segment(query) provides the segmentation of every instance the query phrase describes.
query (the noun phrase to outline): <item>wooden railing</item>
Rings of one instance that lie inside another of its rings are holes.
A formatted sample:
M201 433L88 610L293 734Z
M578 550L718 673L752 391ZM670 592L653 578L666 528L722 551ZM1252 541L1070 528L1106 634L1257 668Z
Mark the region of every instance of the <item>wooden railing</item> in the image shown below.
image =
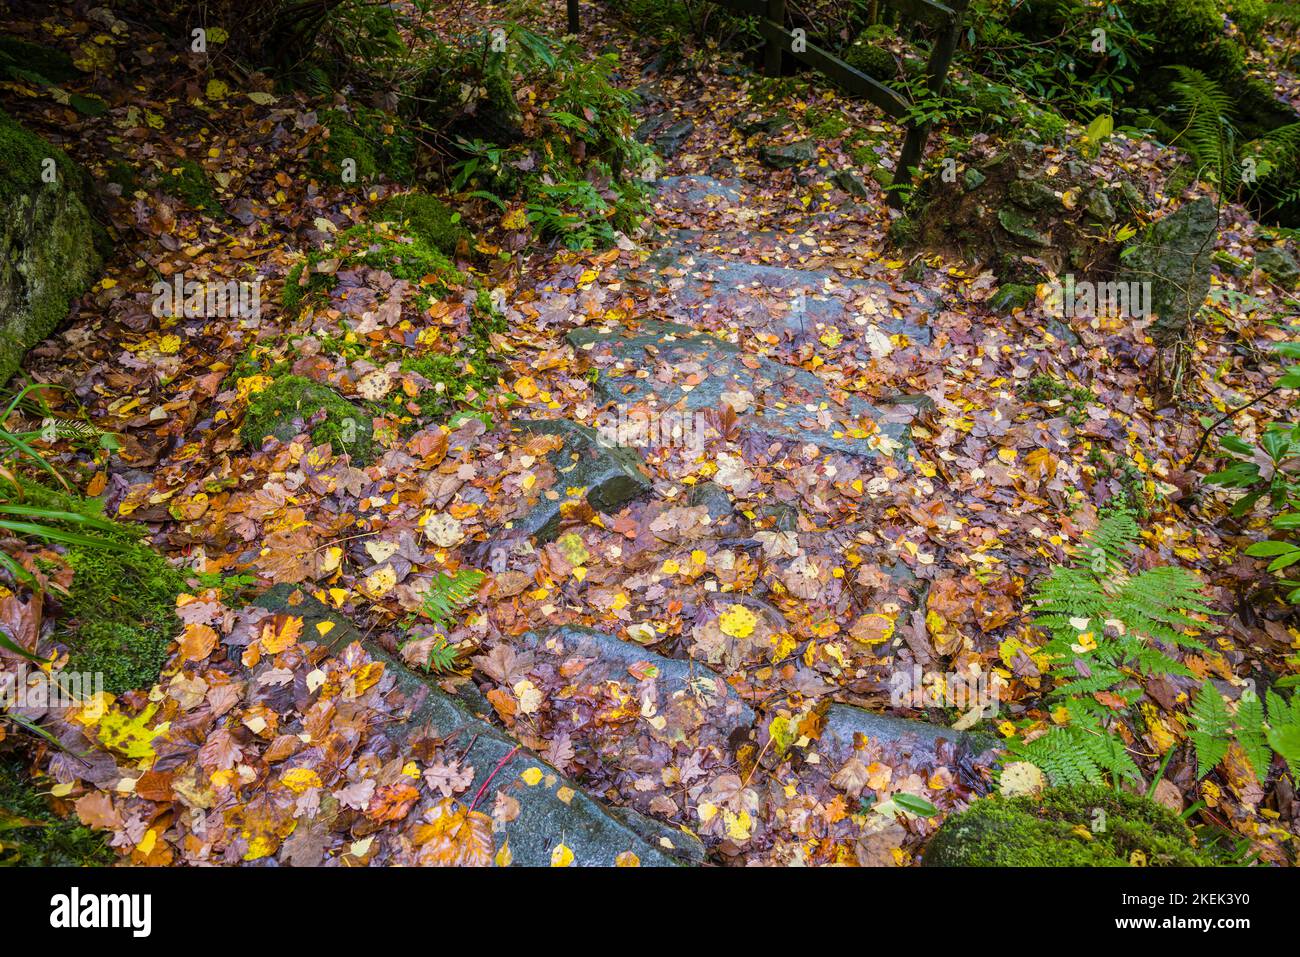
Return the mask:
M894 119L902 119L910 113L912 105L902 93L857 69L803 37L798 37L786 27L786 0L710 0L739 14L758 18L759 29L764 38L764 72L770 76L781 75L787 55L820 72L851 94L864 97ZM963 16L969 0L949 0L948 4L934 0L879 0L903 16L932 27L936 37L926 69L926 85L934 95L941 94L950 64L961 34ZM906 131L889 192L891 205L901 206L906 186L910 184L912 171L920 162L930 130L927 123L914 121L906 123ZM568 32L575 34L579 31L578 0L567 0Z

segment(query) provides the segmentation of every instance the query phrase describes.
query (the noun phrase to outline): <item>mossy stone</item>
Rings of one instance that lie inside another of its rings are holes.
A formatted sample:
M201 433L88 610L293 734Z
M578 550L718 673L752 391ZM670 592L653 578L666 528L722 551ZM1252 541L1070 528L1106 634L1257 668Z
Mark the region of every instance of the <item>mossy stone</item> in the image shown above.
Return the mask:
M278 378L265 389L252 396L240 434L246 444L259 447L270 435L285 443L306 430L315 444L329 443L337 454L349 453L356 464L368 462L373 449L373 426L370 414L351 403L329 387L302 376L288 375Z
M9 36L0 36L0 76L33 80L55 85L69 82L80 76L70 56L61 50Z
M1040 796L1011 798L991 797L976 801L967 810L948 819L927 846L922 863L928 866L1001 867L1010 866L1129 866L1135 864L1175 866L1210 866L1211 860L1192 846L1191 830L1168 809L1145 798L1101 786L1087 785L1046 789Z
M355 173L357 181L370 181L382 175L394 181L408 181L414 176L415 144L410 134L382 111L357 108L350 114L337 110L324 111L319 118L328 133L312 156L313 169L319 174L333 177L342 176L348 159L355 163Z
M88 209L89 191L85 175L64 153L0 112L0 386L17 370L25 351L51 334L67 315L72 300L83 293L98 273L107 240ZM53 161L54 182L45 182L49 161Z

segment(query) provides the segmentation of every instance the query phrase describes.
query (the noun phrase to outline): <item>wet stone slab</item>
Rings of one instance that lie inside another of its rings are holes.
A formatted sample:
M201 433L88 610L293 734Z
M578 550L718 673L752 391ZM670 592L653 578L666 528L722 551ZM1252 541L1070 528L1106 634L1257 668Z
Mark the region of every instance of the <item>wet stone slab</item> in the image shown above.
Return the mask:
M507 842L514 866L550 866L555 848L562 844L573 852L573 866L613 866L622 854L634 854L642 867L697 863L703 859L703 846L691 835L627 809L613 810L553 766L474 713L471 696L461 698L451 695L366 641L355 626L294 586L279 585L260 596L256 604L268 610L303 617L308 632L316 632L316 623L330 622L329 647L336 652L359 640L374 659L384 662L386 676L392 676L393 686L388 693L402 701L404 720L389 723L385 730L396 755L414 751L417 741L442 740L458 755L461 768L473 768L473 780L463 795L473 795L491 779L479 808L490 811L498 797L518 802L518 813L507 822L497 818L495 839L498 849ZM425 796L409 817L416 821L434 798Z
M735 770L735 749L749 740L756 714L717 673L694 661L670 658L618 636L587 628L569 626L512 636L475 660L476 676L485 681L487 697L520 739L546 743L555 762L593 791L670 823L692 824L688 794Z
M825 450L866 457L894 454L906 444L909 425L918 411L915 403L902 402L880 408L853 394L835 392L814 373L747 353L733 343L673 323L643 322L635 330L583 328L568 333L569 343L590 357L598 371L596 390L600 398L626 408L642 402L653 412L721 410L724 404L740 412L740 427L773 439L813 443Z
M640 471L638 456L633 450L615 445L587 426L567 420L524 420L514 423L518 428L535 433L560 436L564 446L550 454L550 460L560 476L559 488L580 490L588 505L597 511L612 513L650 487L650 480ZM511 521L508 528L502 531L502 538L535 537L541 544L553 540L559 530L568 496L561 494L554 498L541 494L527 508L522 516Z
M672 317L691 322L718 314L756 331L798 341L818 337L834 328L844 335L869 324L885 336L904 336L909 344L928 345L933 337L927 326L910 318L893 316L894 306L916 317L932 315L939 307L937 294L919 289L902 296L889 284L872 280L844 279L832 270L790 268L785 266L737 261L677 245L669 245L655 252L645 264L670 291Z

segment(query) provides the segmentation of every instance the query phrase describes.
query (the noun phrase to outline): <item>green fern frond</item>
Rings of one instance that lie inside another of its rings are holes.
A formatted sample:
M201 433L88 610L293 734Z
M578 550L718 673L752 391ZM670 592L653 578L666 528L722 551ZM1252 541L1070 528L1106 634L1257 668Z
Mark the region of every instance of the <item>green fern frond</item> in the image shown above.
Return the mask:
M1235 172L1233 142L1235 135L1230 119L1233 107L1232 99L1217 82L1194 68L1181 65L1169 66L1179 77L1169 85L1178 111L1186 124L1175 142L1187 150L1206 176L1223 185L1228 185Z
M450 575L444 572L438 572L425 595L421 611L429 620L445 630L448 626L449 619L464 607L470 603L486 576L483 572L473 569L462 569Z
M1227 753L1232 720L1222 696L1214 686L1207 682L1197 692L1189 715L1193 726L1188 735L1195 748L1198 764L1198 777L1203 777L1219 763Z
M1268 744L1263 703L1254 692L1248 691L1241 696L1236 713L1236 737L1244 752L1261 785L1267 778L1272 758Z

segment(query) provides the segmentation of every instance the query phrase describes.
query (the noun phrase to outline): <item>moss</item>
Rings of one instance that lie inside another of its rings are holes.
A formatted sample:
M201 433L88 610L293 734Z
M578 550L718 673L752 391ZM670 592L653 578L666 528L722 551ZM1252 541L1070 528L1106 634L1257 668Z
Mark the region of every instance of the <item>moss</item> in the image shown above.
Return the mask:
M1139 859L1151 865L1209 866L1209 858L1191 846L1192 833L1172 812L1150 800L1096 785L1050 788L1037 797L1004 798L992 797L976 801L969 809L948 819L927 846L923 862L929 866L1127 866Z
M822 141L835 140L851 127L851 123L844 118L842 114L815 110L810 110L807 117L810 134Z
M310 427L311 440L317 444L329 443L338 454L349 453L357 464L369 461L373 447L373 428L370 415L345 399L329 387L301 376L287 375L276 379L271 385L251 398L241 431L245 443L259 447L269 435L285 443Z
M376 211L377 218L393 221L407 234L448 256L454 255L461 240L468 238L469 232L459 223L459 214L437 198L423 193L409 193L391 198Z
M59 150L0 112L0 385L19 367L25 350L48 336L66 317L72 300L89 286L100 266L100 257L107 245L103 231L96 225L84 200L87 182L82 171ZM52 158L57 174L55 183L45 183L42 177L44 163Z
M176 597L186 588L184 575L144 540L141 526L114 522L111 530L95 533L118 546L112 550L78 545L68 546L64 556L74 575L67 595L57 598L59 609L54 637L69 650L68 671L103 675L104 689L114 694L151 687L158 679L172 640L180 629L175 610ZM102 518L102 503L37 485L23 485L27 503Z
M898 61L887 45L898 41L897 33L887 24L873 24L861 32L843 52L842 58L850 65L878 80L887 82L896 79L898 72Z
M416 373L428 381L429 387L424 389L412 400L419 409L421 417L427 419L442 419L473 396L480 399L496 386L498 371L491 349L491 333L504 331L505 320L493 307L487 294L481 291L475 302L468 334L458 341L455 354L430 354L408 358L401 363L403 371Z
M369 225L359 224L340 233L334 246L309 253L304 263L295 264L288 273L281 294L281 301L287 313L296 312L306 300L331 289L335 283L335 273L316 273L316 265L327 260L338 260L340 268L364 265L387 271L396 278L418 283L424 281L431 295L442 295L463 278L452 262L441 251L418 238L408 241L383 233ZM301 280L305 272L309 276L305 283Z
M45 867L70 866L105 866L116 862L117 856L107 845L103 836L82 825L75 817L61 817L54 813L40 789L46 783L30 780L24 762L13 752L0 753L0 864ZM45 779L51 787L55 782Z
M153 549L133 539L128 550L119 553L73 546L66 556L75 573L70 592L64 604L59 637L71 649L67 670L103 674L105 691L115 694L152 686L157 680L179 626L175 611L175 598L185 587L183 575ZM135 532L130 530L123 538L134 538Z
M313 155L312 164L316 173L332 177L340 176L344 168L344 161L350 159L354 162L357 181L373 180L382 174L393 181L408 181L414 177L415 150L414 141L410 134L397 126L389 115L381 111L356 108L350 115L338 110L325 111L319 118L328 135Z
M84 174L63 152L21 126L5 113L0 110L0 203L8 203L19 195L49 186L42 180L43 166L46 159L54 159L60 184L79 190L85 185Z
M183 201L192 208L214 216L222 216L224 212L210 183L202 167L195 160L185 159L170 171L170 177L165 183L165 190L171 195Z
M60 50L8 36L0 36L0 76L30 79L35 78L50 84L63 84L75 79L80 75L68 54Z

